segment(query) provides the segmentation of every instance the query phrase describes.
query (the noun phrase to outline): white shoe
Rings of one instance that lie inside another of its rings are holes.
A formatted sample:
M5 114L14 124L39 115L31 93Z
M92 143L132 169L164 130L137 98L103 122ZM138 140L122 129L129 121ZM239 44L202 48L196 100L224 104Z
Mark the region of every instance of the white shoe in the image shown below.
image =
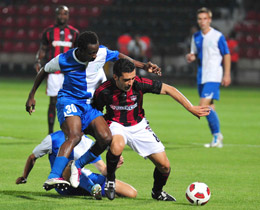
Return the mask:
M63 192L63 190L67 190L70 185L71 184L62 178L52 178L47 180L46 180L43 186L43 188L47 191L52 189L55 188L61 189Z
M223 135L220 133L213 135L213 139L211 143L207 144L204 144L204 147L208 148L213 147L222 148L223 146Z
M75 165L75 161L73 161L71 165L71 171L70 182L72 187L77 188L79 185L80 181L81 169L78 169Z
M95 199L100 200L102 199L101 188L102 187L98 184L95 184L91 189L91 194Z

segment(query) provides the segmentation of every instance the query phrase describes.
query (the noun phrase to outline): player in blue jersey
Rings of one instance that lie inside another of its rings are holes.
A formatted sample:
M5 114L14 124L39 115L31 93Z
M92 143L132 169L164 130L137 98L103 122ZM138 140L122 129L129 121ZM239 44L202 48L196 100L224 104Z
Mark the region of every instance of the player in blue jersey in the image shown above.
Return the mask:
M134 60L123 54L116 51L112 51L105 47L99 44L99 40L95 32L87 31L80 34L78 41L78 47L70 50L66 53L60 54L51 60L40 70L35 79L34 84L29 94L26 104L26 111L30 114L35 111L35 101L34 96L37 89L43 80L48 74L60 70L64 75L64 83L58 94L57 103L56 105L57 109L58 119L62 130L68 138L61 146L51 172L47 180L44 184L45 189L49 189L58 183L60 183L77 187L80 181L70 183L65 180L61 180L62 173L68 162L68 158L74 148L80 140L82 131L93 136L96 140L95 144L92 146L85 156L84 163L88 163L98 157L107 147L111 143L112 137L111 133L102 113L91 106L92 97L95 90L105 79L103 68L104 64L109 61L115 61L121 58L126 58L132 61L137 67L161 75L161 69L156 65L150 62L144 63ZM118 161L120 157L115 155L108 149L107 156L107 180L113 179L111 170Z
M223 34L210 26L212 19L212 13L209 9L204 7L197 11L197 21L199 26L201 30L195 33L192 38L191 43L191 49L190 53L186 55L187 62L192 62L198 60L197 82L200 99L200 105L211 105L211 110L210 114L207 118L210 129L213 136L211 143L203 145L206 147L216 147L220 148L223 147L223 136L220 130L220 124L219 119L217 113L215 109L214 100L219 100L220 94L220 86L221 84L226 87L230 85L231 81L231 71L230 73L231 64L230 53L228 48L227 43ZM223 67L224 69L224 75L223 72Z
M55 188L58 193L62 195L92 195L97 199L101 199L101 195L104 196L104 190L106 170L106 166L99 155L92 163L94 164L101 174L93 173L89 170L84 167L81 171L79 188L74 188L70 186L67 189L61 190L57 184L56 188ZM51 167L52 167L60 146L64 143L65 139L65 135L62 131L58 131L45 137L41 143L35 147L32 153L28 158L26 162L22 176L17 178L16 184L25 184L30 173L37 159L47 154L49 155L49 160ZM79 143L73 150L68 160L76 160L89 149L94 142L89 138L87 136L83 135ZM130 185L119 180L116 180L116 191L119 195L133 198L137 196L137 191ZM124 159L121 159L118 168L122 165Z

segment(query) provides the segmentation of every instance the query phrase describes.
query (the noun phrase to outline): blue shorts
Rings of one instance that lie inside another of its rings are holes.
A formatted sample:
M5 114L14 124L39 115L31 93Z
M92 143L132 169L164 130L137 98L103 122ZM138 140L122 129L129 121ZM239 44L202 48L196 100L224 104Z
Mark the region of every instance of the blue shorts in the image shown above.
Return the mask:
M100 116L103 116L103 113L98 110L94 108L89 104L86 104L85 101L87 100L81 100L83 101L78 100L74 100L65 98L58 98L56 106L57 110L57 114L60 125L61 126L63 122L64 122L66 117L73 116L79 116L81 119L82 127L82 131L86 129L90 123L91 121Z
M219 100L220 96L220 83L216 82L207 82L209 83L202 84L198 84L198 91L200 98L203 98L215 100Z

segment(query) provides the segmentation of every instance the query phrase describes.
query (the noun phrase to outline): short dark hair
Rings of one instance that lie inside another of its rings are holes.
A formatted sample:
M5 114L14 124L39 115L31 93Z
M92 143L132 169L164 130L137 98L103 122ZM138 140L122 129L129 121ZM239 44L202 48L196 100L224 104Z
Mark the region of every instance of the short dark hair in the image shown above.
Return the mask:
M123 58L122 58L118 60L114 63L113 70L113 74L114 74L119 77L121 76L123 72L125 72L130 73L134 71L135 67L134 63L127 59Z
M98 37L96 33L91 31L86 31L82 33L79 36L77 43L78 48L81 49L87 49L88 45L91 44L97 44L99 41Z
M69 12L69 8L68 7L64 5L62 5L58 6L55 10L56 14L58 14L61 9L62 9Z

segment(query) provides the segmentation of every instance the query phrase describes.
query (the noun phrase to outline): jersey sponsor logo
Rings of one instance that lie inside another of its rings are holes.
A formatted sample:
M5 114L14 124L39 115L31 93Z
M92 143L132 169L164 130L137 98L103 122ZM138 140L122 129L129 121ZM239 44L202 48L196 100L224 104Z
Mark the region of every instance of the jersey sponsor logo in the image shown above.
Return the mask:
M132 95L131 97L130 95L130 99L133 101L136 101L137 100L137 96L136 95Z
M135 109L137 107L137 103L133 104L135 105L127 106L120 106L110 105L110 108L114 110L125 110L129 111Z
M59 46L62 47L72 47L72 42L68 41L53 41L52 44L53 47Z

